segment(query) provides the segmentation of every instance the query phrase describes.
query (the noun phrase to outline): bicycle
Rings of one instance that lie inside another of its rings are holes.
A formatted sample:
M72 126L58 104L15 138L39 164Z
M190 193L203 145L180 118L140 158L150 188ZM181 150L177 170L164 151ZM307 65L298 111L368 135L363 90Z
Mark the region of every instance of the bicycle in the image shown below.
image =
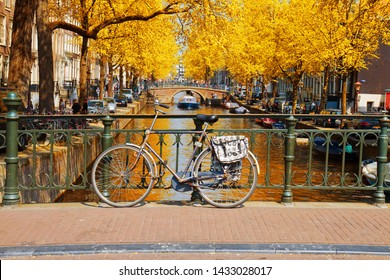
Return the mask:
M147 142L151 134L158 134L153 128L159 115L166 113L156 107L170 108L164 104L154 104L155 116L149 128L145 130L144 139L140 145L129 143L112 146L101 153L96 159L92 168L92 185L95 192L100 199L107 204L114 207L127 207L134 206L142 202L148 195L156 182L163 176L166 168L172 175L172 186L175 190L184 191L192 190L198 193L203 200L216 207L229 208L239 206L250 198L257 186L257 180L260 170L257 159L247 148L244 157L231 163L221 163L216 156L220 147L213 146L213 141L219 137L208 137L207 127L218 121L218 116L199 114L196 118L204 124L204 129L189 132L199 136L194 145L194 149L183 172L175 172ZM155 157L164 168L162 172L158 175ZM236 138L241 146L244 142L240 141L247 139L243 136L226 136ZM197 154L203 145L207 147Z

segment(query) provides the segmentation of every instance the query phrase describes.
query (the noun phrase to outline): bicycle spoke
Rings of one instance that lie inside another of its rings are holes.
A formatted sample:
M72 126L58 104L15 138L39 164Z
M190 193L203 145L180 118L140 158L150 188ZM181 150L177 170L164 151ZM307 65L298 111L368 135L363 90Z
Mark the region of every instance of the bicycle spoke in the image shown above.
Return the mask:
M93 185L99 197L105 202L115 207L132 206L137 204L143 200L148 194L153 186L154 182L154 177L152 172L153 164L149 159L142 155L139 161L134 164L138 153L133 147L124 146L114 147L109 149L99 156L94 165L93 170Z

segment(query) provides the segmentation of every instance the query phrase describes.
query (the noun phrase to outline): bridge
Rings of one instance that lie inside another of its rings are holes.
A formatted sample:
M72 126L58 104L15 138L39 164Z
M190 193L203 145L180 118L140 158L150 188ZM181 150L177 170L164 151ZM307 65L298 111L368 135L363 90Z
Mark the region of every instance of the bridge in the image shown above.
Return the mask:
M191 91L194 95L194 96L198 95L202 104L207 98L211 99L213 96L220 99L229 92L225 90L201 87L181 86L173 86L171 87L154 87L149 89L149 93L153 95L153 97L158 99L162 103L173 103L174 96L180 93L187 91Z

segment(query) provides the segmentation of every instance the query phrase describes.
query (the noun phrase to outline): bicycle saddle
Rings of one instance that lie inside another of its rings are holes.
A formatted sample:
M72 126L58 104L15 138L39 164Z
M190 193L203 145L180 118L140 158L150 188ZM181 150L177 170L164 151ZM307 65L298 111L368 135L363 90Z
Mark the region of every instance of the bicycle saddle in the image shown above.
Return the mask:
M201 114L197 114L197 119L203 122L206 122L212 124L218 121L218 116L216 115L209 115Z

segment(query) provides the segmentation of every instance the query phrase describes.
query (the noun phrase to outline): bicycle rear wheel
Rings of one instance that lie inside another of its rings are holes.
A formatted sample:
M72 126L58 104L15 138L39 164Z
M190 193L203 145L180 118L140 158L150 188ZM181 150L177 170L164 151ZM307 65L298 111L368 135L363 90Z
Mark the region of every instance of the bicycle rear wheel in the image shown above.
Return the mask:
M251 152L243 159L241 164L232 164L227 167L225 173L221 170L221 166L215 166L218 165L213 158L211 149L209 148L201 152L194 164L193 174L196 179L196 183L199 187L199 193L206 202L216 207L223 208L230 208L238 206L248 200L256 188L258 175L256 160Z
M142 152L137 162L136 159L140 152L140 148L136 146L119 145L111 147L100 154L95 161L92 170L92 182L93 188L98 197L104 202L114 207L128 207L136 205L143 201L150 192L154 185L155 181L155 166L154 162L146 153Z

